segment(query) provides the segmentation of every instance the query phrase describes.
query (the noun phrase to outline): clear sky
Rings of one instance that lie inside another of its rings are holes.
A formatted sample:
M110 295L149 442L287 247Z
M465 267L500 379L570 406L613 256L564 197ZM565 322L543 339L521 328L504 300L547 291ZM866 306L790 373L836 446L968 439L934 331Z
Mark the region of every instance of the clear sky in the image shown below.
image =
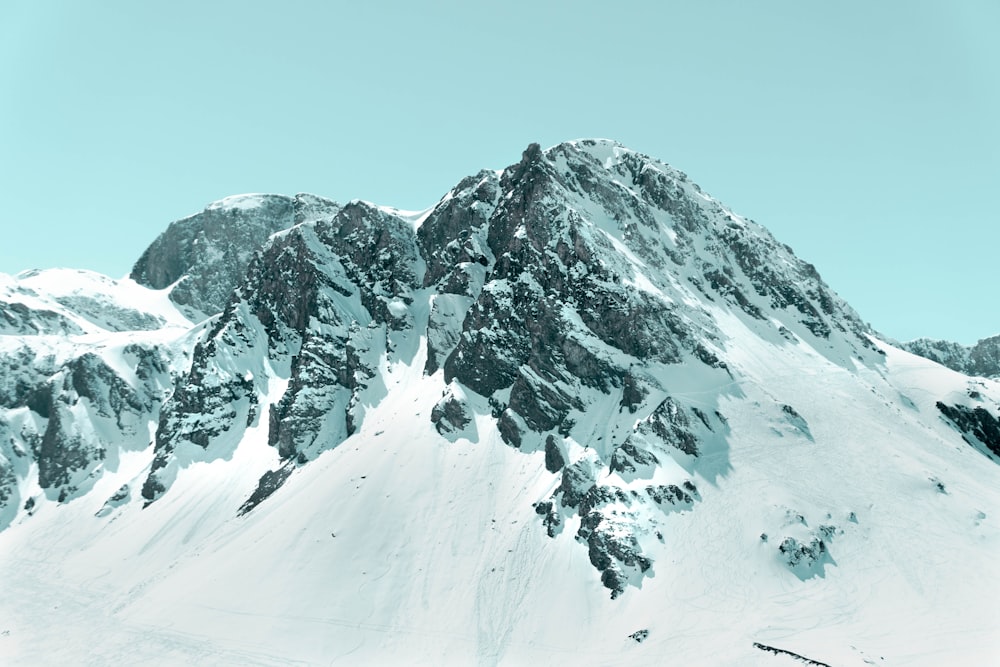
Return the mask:
M577 137L608 137L675 165L732 209L763 224L805 259L879 331L902 340L924 335L969 343L1000 331L1000 311L997 307L1000 171L1000 3L995 0L762 0L471 1L131 0L4 0L0 5L0 272L13 273L33 267L71 266L123 277L148 243L172 221L227 195L246 192L312 192L343 201L359 198L413 210L430 206L464 175L513 163L530 141L546 146Z

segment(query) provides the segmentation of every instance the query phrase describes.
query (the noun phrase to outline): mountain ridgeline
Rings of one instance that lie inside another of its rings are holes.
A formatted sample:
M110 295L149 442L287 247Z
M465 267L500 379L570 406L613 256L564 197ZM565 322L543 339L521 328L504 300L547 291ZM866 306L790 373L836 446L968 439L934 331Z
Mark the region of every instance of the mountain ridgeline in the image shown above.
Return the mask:
M902 348L964 374L992 378L1000 378L1000 336L993 336L979 340L975 345L967 346L957 343L946 341L923 338L916 339L902 344Z
M711 468L725 446L725 416L676 402L665 379L675 367L697 366L710 383L730 382L720 332L699 301L718 301L763 335L790 342L806 336L844 365L856 357L875 364L879 358L858 316L823 284L813 267L799 260L762 228L738 217L704 195L679 172L611 143L562 144L546 152L532 144L518 163L500 173L486 171L460 182L417 226L391 211L361 201L326 209L330 214L275 235L255 258L223 310L194 348L190 370L179 375L159 414L152 467L140 490L145 504L159 500L188 460L224 457L258 420L268 419L268 443L278 449L285 466L304 464L355 433L368 407L386 398L379 364L412 363L421 337L426 337L425 374L442 373L447 389L429 418L445 438L474 437L476 411L467 394L484 397L503 441L526 452L545 450L550 469L564 479L552 496L536 505L550 532L562 523L561 513L578 512L584 519L578 531L607 587L620 595L631 572L649 568L628 525L611 507L617 503L688 508L698 492L690 478L646 486L641 494L595 481L613 470L627 474L670 458L683 459L694 472L703 454L713 454ZM275 470L264 476L243 513L266 498L284 475ZM289 379L280 397L268 393L274 376ZM160 272L148 259L139 278ZM583 457L571 449L576 442L587 446Z
M582 139L543 150L533 143L516 163L501 171L482 171L457 183L434 207L417 215L356 200L343 205L312 195L248 195L227 198L169 226L135 264L128 287L158 296L159 310L123 307L109 290L53 296L25 281L4 287L0 398L0 529L34 514L43 503L64 504L88 496L105 475L119 474L128 460L135 470L100 506L99 518L160 503L194 464L230 460L260 433L275 456L265 473L239 480L243 501L231 514L245 516L270 499L302 468L354 437L358 447L374 446L364 431L367 416L400 392L400 368L413 368L439 392L430 411L405 415L415 430L433 429L443 446L477 446L495 434L509 447L538 459L551 483L542 494L526 499L541 532L556 541L569 529L613 599L655 574L651 538L665 544L672 515L693 511L732 469L732 449L741 436L728 413L755 381L748 337L776 358L793 349L843 373L886 376L886 353L862 319L820 279L819 273L759 225L736 214L704 193L679 170L610 141ZM1000 425L993 393L968 385L968 392L938 396L939 426L995 462L1000 460ZM800 580L821 575L833 561L830 543L850 522L808 524L802 519L767 543L771 555ZM819 441L802 413L777 391L752 401L753 413L779 437L808 445ZM970 351L914 342L908 349L969 374L996 374L996 342Z

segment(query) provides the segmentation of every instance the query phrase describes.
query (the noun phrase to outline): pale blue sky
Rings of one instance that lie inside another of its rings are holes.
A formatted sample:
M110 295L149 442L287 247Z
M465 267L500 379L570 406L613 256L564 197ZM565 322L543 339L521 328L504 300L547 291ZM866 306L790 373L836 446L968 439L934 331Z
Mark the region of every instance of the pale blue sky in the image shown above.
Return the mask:
M357 197L412 210L431 205L464 175L513 163L528 143L552 144L583 136L609 137L675 165L728 206L763 224L805 259L879 331L903 339L925 335L967 342L1000 332L995 298L1000 232L996 198L1000 190L1000 3L995 0L689 1L336 2L3 0L0 17L0 272L55 266L90 268L119 278L166 224L226 195L247 192L312 192L344 201Z

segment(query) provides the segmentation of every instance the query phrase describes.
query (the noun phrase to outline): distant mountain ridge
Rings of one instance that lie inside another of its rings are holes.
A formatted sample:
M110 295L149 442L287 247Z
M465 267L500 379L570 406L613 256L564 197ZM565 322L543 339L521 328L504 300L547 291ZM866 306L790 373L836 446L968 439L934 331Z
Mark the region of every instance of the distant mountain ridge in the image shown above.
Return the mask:
M976 344L969 346L947 341L924 338L915 339L901 344L903 349L932 360L956 371L969 375L996 378L1000 377L1000 335L980 339Z
M664 655L699 664L777 664L788 656L832 664L936 664L942 655L976 664L997 644L983 582L1000 581L995 549L1000 543L1000 384L965 369L984 368L996 355L925 342L908 352L886 343L804 262L760 225L729 210L669 165L607 140L579 140L544 149L534 143L508 168L470 174L424 212L406 212L357 200L342 205L315 195L238 195L168 226L121 281L69 270L38 271L0 281L0 567L18 574L0 608L13 620L0 652L30 664L52 643L48 627L66 627L60 660L110 663L326 664L340 656L355 663L536 664L659 663ZM961 367L955 373L917 355L934 355Z

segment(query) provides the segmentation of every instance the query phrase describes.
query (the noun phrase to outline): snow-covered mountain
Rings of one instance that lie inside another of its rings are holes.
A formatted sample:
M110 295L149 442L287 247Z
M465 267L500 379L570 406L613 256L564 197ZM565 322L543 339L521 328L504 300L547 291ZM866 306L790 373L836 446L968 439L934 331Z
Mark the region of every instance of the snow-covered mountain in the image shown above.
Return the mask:
M834 665L989 664L998 654L1000 384L962 374L883 342L791 249L701 191L676 169L610 141L586 140L526 150L518 164L464 178L432 208L415 214L356 200L342 206L312 195L231 197L169 227L141 257L127 281L62 270L20 275L0 283L0 563L8 575L0 615L0 654L13 664L483 664L605 664Z
M979 340L975 345L969 346L947 341L921 338L901 344L902 349L932 360L951 369L968 375L992 378L1000 378L1000 335Z

